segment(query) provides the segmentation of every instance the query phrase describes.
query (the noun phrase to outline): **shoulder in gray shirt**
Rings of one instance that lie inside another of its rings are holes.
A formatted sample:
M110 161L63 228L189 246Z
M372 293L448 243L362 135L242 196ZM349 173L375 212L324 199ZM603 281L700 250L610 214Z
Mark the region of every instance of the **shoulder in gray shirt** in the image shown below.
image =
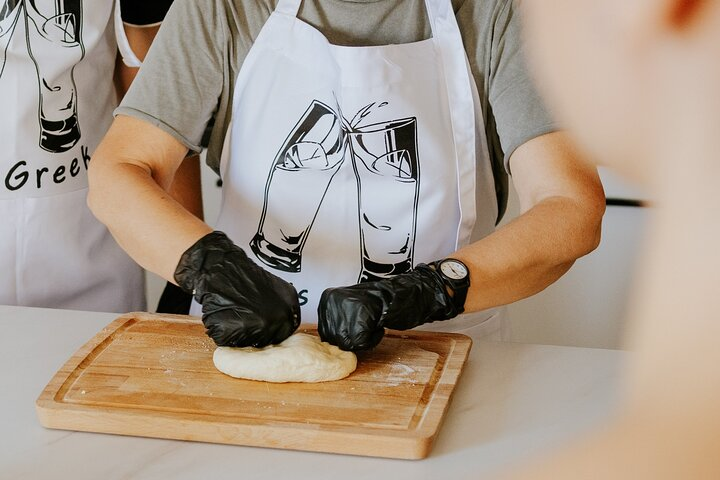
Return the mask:
M218 171L220 155L230 120L235 81L245 58L263 26L277 4L277 0L176 0L167 16L138 76L116 113L133 116L149 122L169 133L192 150L200 152L205 130L209 132L207 163ZM518 16L511 0L452 0L473 75L481 98L501 215L507 198L506 162L517 147L535 137L558 129L544 107L529 76L523 56ZM367 46L415 42L431 36L424 0L304 0L298 17L320 30L334 45Z

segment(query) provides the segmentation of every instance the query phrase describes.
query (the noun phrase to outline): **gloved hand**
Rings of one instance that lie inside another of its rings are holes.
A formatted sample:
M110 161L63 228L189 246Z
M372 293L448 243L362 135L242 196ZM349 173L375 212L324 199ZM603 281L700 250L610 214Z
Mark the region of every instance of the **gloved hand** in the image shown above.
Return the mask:
M300 308L296 290L291 284L259 267L222 232L215 231L201 238L183 254L173 276L180 287L193 294L195 299L202 305L203 315L202 319L208 334L218 346L244 347L248 346L261 347L282 342L296 330L300 323Z
M321 339L335 345L344 350L356 351L370 349L377 345L383 337L385 328L405 330L433 321L450 319L461 313L455 306L439 273L426 264L419 264L410 272L387 279L344 287L326 289L321 296L318 308L318 328Z

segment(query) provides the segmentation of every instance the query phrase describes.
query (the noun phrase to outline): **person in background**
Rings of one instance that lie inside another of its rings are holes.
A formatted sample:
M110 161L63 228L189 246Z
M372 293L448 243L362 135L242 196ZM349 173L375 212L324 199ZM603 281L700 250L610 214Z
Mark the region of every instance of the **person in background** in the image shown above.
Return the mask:
M595 169L584 162L547 114L527 76L513 1L429 0L179 0L173 5L141 72L125 99L91 166L89 205L135 260L196 296L209 335L220 345L261 346L282 341L303 321L317 322L321 338L350 351L371 348L381 340L385 328L405 329L471 312L475 314L433 328L461 330L475 337L506 338L507 329L497 307L539 292L565 273L577 258L593 250L598 243L605 198ZM207 160L223 179L223 205L215 231L170 198L167 188L187 151L199 151L202 134L213 117ZM510 170L524 214L496 231L494 226L505 211ZM224 144L227 160L219 162Z
M88 166L96 148L112 121L112 113L146 51L157 28L146 28L145 24L158 24L172 0L150 2L103 0L0 0L0 144L5 148L0 163L3 180L0 186L0 213L4 221L0 236L0 304L117 312L145 309L143 271L119 247L105 227L93 217L86 205ZM116 63L119 47L125 61Z
M625 395L616 416L606 425L553 456L511 477L534 479L720 479L720 318L720 192L717 185L720 165L720 2L700 0L602 0L529 0L525 2L529 41L539 80L549 100L583 146L595 158L643 185L656 206L647 233L629 314L631 354L625 374Z

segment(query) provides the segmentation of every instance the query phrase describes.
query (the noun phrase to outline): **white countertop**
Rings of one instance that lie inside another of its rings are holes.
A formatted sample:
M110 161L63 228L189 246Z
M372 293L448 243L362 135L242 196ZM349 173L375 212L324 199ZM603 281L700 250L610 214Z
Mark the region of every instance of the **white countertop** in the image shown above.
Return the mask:
M306 479L434 479L476 478L548 449L606 419L618 397L620 372L626 354L620 351L489 342L475 342L431 455L426 460L410 461L347 456L50 430L41 427L35 413L35 400L54 374L75 351L118 315L112 314L0 306L0 479L36 480L65 478L102 480L121 479Z

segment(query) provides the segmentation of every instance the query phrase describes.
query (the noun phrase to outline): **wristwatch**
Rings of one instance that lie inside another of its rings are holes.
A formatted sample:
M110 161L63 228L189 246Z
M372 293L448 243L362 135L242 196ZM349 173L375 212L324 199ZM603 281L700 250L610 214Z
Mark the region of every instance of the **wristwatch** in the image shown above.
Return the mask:
M464 305L470 284L469 270L464 263L456 259L450 258L436 261L432 264L435 269L440 275L445 285L452 293L453 302L458 315L464 311Z

